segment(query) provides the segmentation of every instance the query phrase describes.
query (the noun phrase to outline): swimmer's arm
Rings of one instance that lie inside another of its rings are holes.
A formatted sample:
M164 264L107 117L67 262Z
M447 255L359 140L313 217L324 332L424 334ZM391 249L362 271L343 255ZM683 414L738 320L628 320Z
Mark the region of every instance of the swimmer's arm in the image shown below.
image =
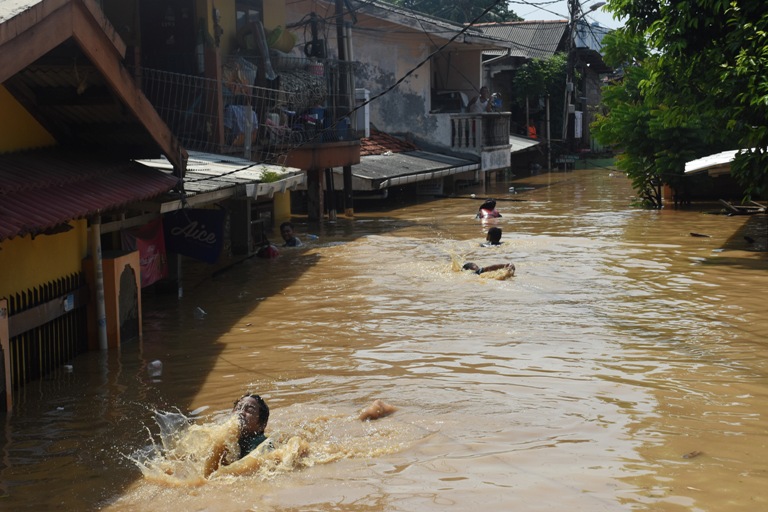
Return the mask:
M241 475L257 471L260 467L266 463L279 463L282 457L273 451L274 447L271 440L267 439L258 447L242 458L227 465L222 465L210 474L211 478L224 475Z
M506 269L513 271L514 271L515 267L513 264L509 263L507 264L496 264L484 267L482 267L481 272L481 273L486 272L497 270Z
M209 476L213 478L220 476L233 475L241 475L251 473L257 471L263 464L271 462L275 463L280 461L279 456L272 453L265 455L257 453L254 451L237 461L225 466L221 466Z

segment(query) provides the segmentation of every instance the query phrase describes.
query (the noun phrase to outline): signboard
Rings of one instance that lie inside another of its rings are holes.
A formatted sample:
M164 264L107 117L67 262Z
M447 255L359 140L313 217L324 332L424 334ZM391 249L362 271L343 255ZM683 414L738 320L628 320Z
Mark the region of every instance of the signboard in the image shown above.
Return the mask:
M224 227L227 212L223 209L196 209L186 208L175 212L167 214L163 217L163 222L166 244L168 251L173 252L210 263L216 263L223 247Z

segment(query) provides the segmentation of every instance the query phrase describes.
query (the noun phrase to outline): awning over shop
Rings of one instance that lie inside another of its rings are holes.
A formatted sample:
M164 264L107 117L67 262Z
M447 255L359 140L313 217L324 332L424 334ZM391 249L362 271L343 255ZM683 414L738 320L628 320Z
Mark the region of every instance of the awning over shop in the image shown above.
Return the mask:
M43 150L0 155L0 240L17 236L45 234L68 229L64 225L71 220L83 218L121 208L133 202L146 200L167 192L177 185L178 179L169 173L162 173L135 162L122 160L118 161L101 158L92 154L54 150Z
M395 186L441 178L447 176L480 169L480 163L455 157L416 150L412 151L396 153L389 152L382 154L361 157L361 163L352 167L353 185L353 190L371 191L380 190ZM342 180L335 180L337 190L341 187ZM342 174L342 169L334 169L335 174Z
M542 143L541 140L524 137L510 135L509 140L511 147L511 153L522 152L530 149Z
M198 152L190 152L184 182L185 200L179 198L165 199L160 206L160 214L177 210L185 206L197 206L214 202L233 197L270 198L276 193L294 189L305 182L307 176L300 169L260 163L238 157ZM173 170L170 162L164 158L141 160L143 164L170 174Z
M729 150L690 161L685 164L685 174L692 174L706 172L712 176L717 176L730 173L730 169L731 163L741 150Z

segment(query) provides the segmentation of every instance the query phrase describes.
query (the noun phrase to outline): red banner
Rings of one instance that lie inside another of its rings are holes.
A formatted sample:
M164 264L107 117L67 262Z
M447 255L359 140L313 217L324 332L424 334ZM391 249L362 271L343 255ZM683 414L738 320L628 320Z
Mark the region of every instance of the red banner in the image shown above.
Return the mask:
M141 278L142 289L168 276L168 265L164 240L162 218L158 218L138 228L121 231L123 250L138 250L140 258Z

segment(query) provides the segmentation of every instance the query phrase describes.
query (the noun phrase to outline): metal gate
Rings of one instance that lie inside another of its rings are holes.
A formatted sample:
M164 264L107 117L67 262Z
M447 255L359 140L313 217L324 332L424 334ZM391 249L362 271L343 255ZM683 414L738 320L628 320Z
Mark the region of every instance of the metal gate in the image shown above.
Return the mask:
M3 372L5 377L0 383L5 389L6 409L11 410L13 394L27 383L41 378L77 355L88 350L86 305L88 293L83 273L76 273L47 283L38 287L14 294L0 301L0 323L6 322L4 328L0 328L4 365Z

